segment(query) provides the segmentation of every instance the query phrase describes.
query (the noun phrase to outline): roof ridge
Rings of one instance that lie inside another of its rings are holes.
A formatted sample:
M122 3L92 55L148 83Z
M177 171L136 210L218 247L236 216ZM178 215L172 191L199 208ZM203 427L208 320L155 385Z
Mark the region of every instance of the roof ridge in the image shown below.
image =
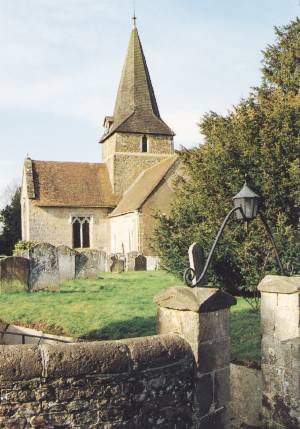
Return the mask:
M130 186L123 195L117 206L109 216L114 218L114 211L118 209L119 204L126 198L126 196L142 178L150 170L157 168L164 163L171 162L167 169L160 173L159 177L155 181L153 185L150 190L146 192L139 204L138 208L142 206L149 197L155 190L172 167L179 158L178 155L173 155L163 160L158 163L151 166L141 172ZM133 209L125 211L127 212L122 212L116 215L117 216L133 211Z
M154 186L153 186L151 191L148 192L143 200L140 205L141 207L144 203L156 188L160 183L165 176L169 171L170 169L174 164L178 157L177 155L174 155L174 157L173 156L169 158L174 158L173 160L164 173L161 173L160 177L156 180ZM156 167L166 161L170 161L168 157L167 159L163 160L159 163L155 165L150 167L143 172L145 172L149 170L151 170L152 167Z
M65 161L41 160L36 160L32 159L31 161L34 163L47 163L64 164L78 164L93 165L102 166L106 166L106 163L104 162L98 162L98 163L79 161Z

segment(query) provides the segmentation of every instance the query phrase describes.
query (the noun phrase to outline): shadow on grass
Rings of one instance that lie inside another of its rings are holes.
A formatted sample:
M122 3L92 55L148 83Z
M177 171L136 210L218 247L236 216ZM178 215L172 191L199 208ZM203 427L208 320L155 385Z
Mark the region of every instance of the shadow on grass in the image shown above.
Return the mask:
M259 367L261 354L260 349L261 342L260 331L260 318L259 313L253 312L251 308L238 308L231 311L231 362L239 363L251 367ZM108 322L103 326L88 332L83 336L79 338L86 341L101 340L114 340L137 337L147 336L156 334L156 316L149 317L134 317L130 319Z
M131 319L111 322L101 328L89 331L88 333L80 338L81 339L89 341L96 340L113 340L145 336L154 335L156 334L156 316L152 316L147 318L141 317L135 317Z
M75 290L69 290L65 289L57 291L61 294L83 294L81 295L88 294L99 294L100 291L105 290L103 289L110 290L107 288L103 287L98 287L98 289L96 290L79 290L81 289Z

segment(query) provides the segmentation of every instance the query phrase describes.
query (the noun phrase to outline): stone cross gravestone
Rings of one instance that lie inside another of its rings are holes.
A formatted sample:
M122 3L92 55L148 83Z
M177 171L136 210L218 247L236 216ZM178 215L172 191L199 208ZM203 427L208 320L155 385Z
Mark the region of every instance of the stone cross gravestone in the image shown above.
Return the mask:
M205 263L204 251L202 247L198 244L197 243L193 243L189 248L188 252L189 260L190 267L195 271L195 276L192 281L192 284L195 285L196 281L199 277L203 270ZM204 279L205 280L201 283L203 284L207 281Z

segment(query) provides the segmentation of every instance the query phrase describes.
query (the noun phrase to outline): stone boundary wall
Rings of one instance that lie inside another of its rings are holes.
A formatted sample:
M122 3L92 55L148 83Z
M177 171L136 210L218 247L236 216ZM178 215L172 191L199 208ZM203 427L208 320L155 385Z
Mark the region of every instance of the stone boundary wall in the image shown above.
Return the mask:
M262 401L262 375L261 370L247 367L235 364L230 364L230 389L231 393L230 410L230 419L231 429L249 428L253 429L262 427L261 413Z
M230 393L229 370L229 307L237 302L233 297L216 289L173 287L162 292L154 298L158 306L158 336L115 341L65 344L19 345L0 345L0 427L25 429L33 427L48 428L91 428L110 429L159 428L164 429L229 429L229 407Z
M192 428L193 373L194 361L190 346L179 335L161 335L120 341L48 345L21 345L0 346L0 427L11 428L113 428Z
M37 345L46 344L54 344L63 341L67 343L70 342L74 342L74 338L63 336L44 333L45 332L33 329L0 322L0 345L6 345L29 344L39 344ZM36 336L38 337L31 337Z

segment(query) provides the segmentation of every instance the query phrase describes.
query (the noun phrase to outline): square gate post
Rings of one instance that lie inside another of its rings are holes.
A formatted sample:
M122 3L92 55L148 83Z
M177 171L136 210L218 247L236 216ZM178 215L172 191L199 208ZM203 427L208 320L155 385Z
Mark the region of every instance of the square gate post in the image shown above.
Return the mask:
M164 291L154 298L158 306L157 327L157 334L176 333L182 336L190 345L193 351L195 359L194 388L194 428L205 429L211 428L218 429L229 428L228 408L230 399L230 344L229 321L229 310L231 306L236 304L236 298L215 288L201 288L173 287Z
M263 279L258 288L261 293L261 322L262 344L262 366L263 388L262 412L265 425L269 428L292 429L300 429L300 340L299 333L300 309L299 302L300 280L299 276L292 277L269 275Z

